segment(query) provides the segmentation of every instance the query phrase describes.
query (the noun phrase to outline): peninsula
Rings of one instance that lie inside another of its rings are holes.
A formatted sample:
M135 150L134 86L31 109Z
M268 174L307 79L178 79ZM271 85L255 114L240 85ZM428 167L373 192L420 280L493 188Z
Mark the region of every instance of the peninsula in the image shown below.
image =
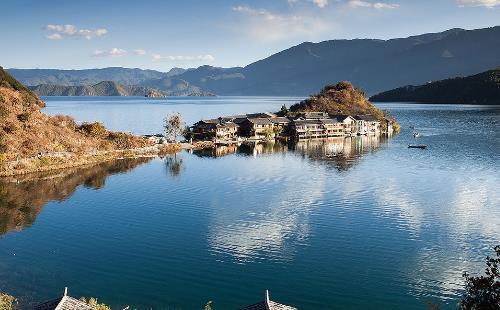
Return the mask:
M109 131L100 123L87 123L77 124L72 117L60 115L50 116L45 114L40 110L46 105L36 94L13 78L10 74L0 67L0 176L14 175L72 167L95 163L117 158L143 156L150 153L156 154L162 150L152 145L147 139L126 133Z
M459 77L433 82L418 86L411 85L383 92L371 97L370 100L377 102L408 102L431 103L467 104L490 105L500 104L500 68L465 77Z
M195 140L213 141L217 144L229 144L244 141L268 141L275 138L282 139L304 139L367 135L373 135L377 136L383 134L389 135L399 132L400 126L393 117L385 113L370 103L362 90L354 86L349 82L341 82L324 87L320 93L290 107L283 106L281 111L274 113L266 112L227 116L222 116L216 119L201 120L193 125L189 134Z

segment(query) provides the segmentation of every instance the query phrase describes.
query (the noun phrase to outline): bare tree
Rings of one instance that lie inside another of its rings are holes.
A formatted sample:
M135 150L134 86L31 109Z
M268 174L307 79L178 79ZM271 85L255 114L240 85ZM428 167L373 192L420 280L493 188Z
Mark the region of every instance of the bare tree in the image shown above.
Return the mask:
M165 135L168 141L171 141L176 142L177 137L183 133L185 126L185 124L180 114L176 112L169 114L164 118L164 125Z

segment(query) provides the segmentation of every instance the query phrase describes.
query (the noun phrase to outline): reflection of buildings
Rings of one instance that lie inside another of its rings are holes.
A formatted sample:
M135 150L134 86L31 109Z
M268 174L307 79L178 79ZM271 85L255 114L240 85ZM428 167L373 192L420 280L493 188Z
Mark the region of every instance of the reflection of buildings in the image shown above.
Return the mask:
M140 158L136 159L124 159L102 163L91 167L70 169L48 173L32 175L26 176L32 178L28 180L20 180L21 176L14 180L3 180L0 184L0 235L4 234L12 230L20 230L34 223L39 213L46 204L51 201L61 201L71 196L80 185L91 188L99 189L104 186L106 178L111 175L125 172L151 160L150 158Z
M391 135L392 130L391 121L385 118L382 122L373 115L333 115L323 112L305 112L297 113L285 117L266 112L262 113L239 115L220 117L217 119L202 120L194 124L192 128L193 135L196 140L213 140L225 143L240 141L240 137L245 137L251 139L259 139L268 140L276 136L286 136L301 139L322 138L361 135L373 135L378 136L383 132Z
M385 137L375 136L357 136L357 137L317 139L299 141L291 146L294 151L312 160L320 160L330 164L334 164L338 169L343 170L350 168L363 154L377 150L385 140Z
M197 150L193 150L193 154L200 157L214 157L214 158L223 156L233 154L238 152L239 148L238 146L234 144L229 144L231 145L223 145L212 148L206 148Z
M292 152L308 158L312 160L320 160L326 163L335 165L338 169L343 170L350 168L362 155L379 149L386 140L383 136L368 135L366 136L344 137L338 137L323 139L314 139L300 140L295 142L283 143L279 141L262 143L254 142L247 142L240 145L230 145L218 146L214 148L194 151L194 154L201 157L220 157L232 154L238 154L254 156L258 156L267 154Z

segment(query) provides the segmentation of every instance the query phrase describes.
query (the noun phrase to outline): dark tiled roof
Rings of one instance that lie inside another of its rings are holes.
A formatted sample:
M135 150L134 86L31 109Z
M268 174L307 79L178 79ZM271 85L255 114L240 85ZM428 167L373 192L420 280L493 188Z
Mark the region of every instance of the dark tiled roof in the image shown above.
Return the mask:
M267 309L266 305L264 301L251 305L245 307L238 310L267 310Z
M321 119L321 121L320 119L321 123L326 124L335 124L340 122L336 119Z
M249 118L266 118L275 117L277 116L273 113L268 112L265 112L261 113L255 113L247 114L246 117Z
M226 122L224 123L215 125L219 128L230 127L240 127L236 124L231 122Z
M204 119L206 120L202 120L197 123L215 124L216 124L220 122L220 120L218 119Z
M294 120L293 123L297 125L312 124L318 124L318 125L322 124L322 120L316 119L311 119L307 120Z
M39 305L35 307L35 310L91 310L95 310L95 308L86 303L71 297L67 296L62 296L64 297L58 298L53 300Z
M268 118L248 118L248 121L254 124L263 125L273 124L272 123Z
M324 112L304 112L299 114L301 115L307 119L318 119L327 118L328 116L328 114Z
M266 303L267 302L263 301L240 309L241 310L297 310L296 308L289 306L288 306L271 301L270 300L267 308Z
M349 115L332 115L334 116L330 116L340 122L342 122L346 119L350 117Z
M243 115L238 115L224 116L220 117L225 121L231 121L237 119L243 119L247 118L247 115L245 114L241 114Z
M286 117L275 117L273 118L269 118L270 121L274 123L289 123L290 121L291 120Z
M244 122L247 118L245 117L237 117L239 118L235 118L231 121L237 124L240 124Z
M63 297L59 297L59 298L49 301L45 302L34 307L35 310L50 310L55 309L60 302Z
M373 115L370 114L366 115L357 115L356 114L355 119L360 120L368 121L372 122L377 121L379 120Z

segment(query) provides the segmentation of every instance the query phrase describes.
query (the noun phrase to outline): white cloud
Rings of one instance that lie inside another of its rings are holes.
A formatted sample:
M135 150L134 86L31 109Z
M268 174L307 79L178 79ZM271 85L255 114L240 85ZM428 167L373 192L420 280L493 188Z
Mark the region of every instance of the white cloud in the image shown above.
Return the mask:
M52 40L59 40L68 37L91 39L95 37L99 37L108 33L107 29L103 28L99 28L94 30L88 29L79 29L75 26L70 24L62 25L48 24L45 29L51 33L45 37Z
M385 9L394 9L399 8L399 4L393 4L381 2L372 2L361 0L348 0L348 5L353 8L364 8Z
M153 54L152 57L153 57L153 61L157 61L157 62L161 61L180 62L195 62L193 61L202 62L211 62L215 61L215 57L211 55L207 54L208 55L188 56L183 56L179 55L175 56L167 55Z
M330 0L306 0L309 2L313 3L320 8L323 8L327 6L329 1ZM290 5L294 4L300 1L298 0L287 0Z
M97 50L95 50L92 55L94 57L104 57L108 56L113 57L119 57L127 55L128 52L126 50L118 48L113 48L107 51Z
M318 6L318 7L323 8L327 6L328 4L328 0L312 0L312 2Z
M247 6L238 6L231 8L236 12L241 13L247 17L240 29L249 35L263 41L275 41L297 37L310 37L326 30L327 28L325 24L321 18L315 18L311 16L295 15L289 15L277 14L264 9L258 9Z
M62 38L61 34L57 33L52 33L54 34L48 35L45 37L51 40L58 40L62 39Z
M143 49L136 49L135 51L134 49L134 54L137 55L141 56L146 54L146 51Z
M500 5L500 0L456 0L459 6L463 7L470 6L477 7L481 6L489 8L492 8L496 6Z

